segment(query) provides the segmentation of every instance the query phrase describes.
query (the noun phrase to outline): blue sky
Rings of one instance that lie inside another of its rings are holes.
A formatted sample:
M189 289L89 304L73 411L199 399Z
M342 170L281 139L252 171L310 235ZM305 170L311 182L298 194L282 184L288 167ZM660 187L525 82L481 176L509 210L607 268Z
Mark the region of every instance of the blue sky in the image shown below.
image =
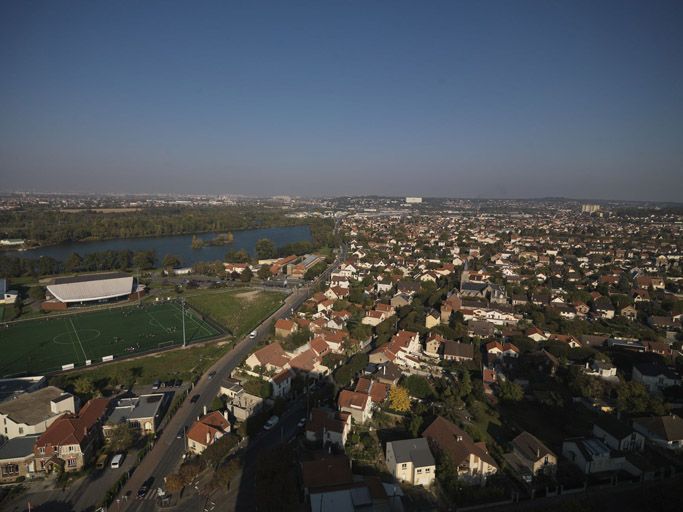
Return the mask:
M683 2L575 1L338 1L284 2L54 1L6 1L0 4L0 166L4 190L332 195L363 194L474 197L567 197L680 201L683 158Z

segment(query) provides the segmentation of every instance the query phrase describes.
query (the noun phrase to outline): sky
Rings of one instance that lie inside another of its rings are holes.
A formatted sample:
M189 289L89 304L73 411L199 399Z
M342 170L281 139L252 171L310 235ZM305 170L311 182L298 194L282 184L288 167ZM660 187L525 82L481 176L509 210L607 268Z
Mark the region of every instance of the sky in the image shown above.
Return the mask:
M554 1L550 0L406 1L151 1L6 0L0 3L0 188L4 190L117 193L168 193L323 196L360 195L491 198L563 197L681 202L683 157L683 1Z

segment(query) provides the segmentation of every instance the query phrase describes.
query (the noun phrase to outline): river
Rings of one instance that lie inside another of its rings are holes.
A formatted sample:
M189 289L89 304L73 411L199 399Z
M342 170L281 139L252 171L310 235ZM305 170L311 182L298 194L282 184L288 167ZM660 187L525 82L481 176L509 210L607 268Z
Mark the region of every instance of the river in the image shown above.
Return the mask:
M224 245L212 246L206 245L200 249L193 249L191 245L193 235L178 235L157 237L129 238L87 242L76 242L33 249L19 252L9 250L5 253L27 258L51 257L57 260L64 261L75 252L82 256L95 252L129 250L134 252L154 250L159 261L168 253L179 257L183 266L190 266L199 261L224 260L225 253L231 250L245 250L254 257L256 241L265 238L272 240L277 247L291 243L311 240L310 228L306 226L292 226L282 227L233 231L234 238L232 243ZM204 233L196 235L207 242L221 233Z

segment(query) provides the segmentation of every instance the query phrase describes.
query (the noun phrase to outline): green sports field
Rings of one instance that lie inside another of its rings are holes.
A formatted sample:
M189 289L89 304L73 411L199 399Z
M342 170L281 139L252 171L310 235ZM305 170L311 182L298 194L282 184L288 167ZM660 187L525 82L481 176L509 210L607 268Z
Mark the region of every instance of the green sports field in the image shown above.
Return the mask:
M182 344L183 339L181 306L172 302L115 308L98 311L49 317L0 325L0 378L13 375L38 374L61 370L63 365L73 364L77 367L85 365L88 359L94 363L101 362L102 358L113 355L115 359L124 356L129 356ZM186 309L185 327L187 344L216 336L220 332L199 318L198 314Z

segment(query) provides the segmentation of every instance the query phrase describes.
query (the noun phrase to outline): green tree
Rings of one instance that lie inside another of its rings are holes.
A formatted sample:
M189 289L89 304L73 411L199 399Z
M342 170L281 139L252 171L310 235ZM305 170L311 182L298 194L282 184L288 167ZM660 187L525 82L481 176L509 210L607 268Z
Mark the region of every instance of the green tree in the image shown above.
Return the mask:
M36 301L40 301L45 299L45 290L42 286L38 285L34 285L36 286L32 286L29 290L29 296L32 300Z
M499 395L501 400L507 402L516 402L521 401L524 395L523 389L519 385L508 380L503 380L499 385Z
M433 391L429 381L424 377L417 375L411 375L403 380L402 384L409 392L410 396L421 399L431 396Z
M270 259L276 256L276 248L274 243L271 239L264 238L257 241L255 245L255 252L258 259Z
M126 422L115 425L111 431L111 433L108 438L108 449L110 453L118 453L125 452L133 446L138 436L138 431L134 429Z
M181 262L181 261L177 256L168 254L163 257L162 264L163 267L168 269L172 268L176 268L180 266Z
M80 376L74 383L74 392L85 401L89 400L91 398L96 394L96 390L91 380L84 376Z
M240 276L240 280L243 282L250 282L253 277L253 273L249 267L247 267L241 272Z
M65 271L72 272L80 270L82 266L83 261L80 255L74 252L69 256L65 262L64 267Z
M263 280L265 280L271 277L270 267L269 266L264 264L259 269L257 273L258 277Z
M423 423L423 418L418 415L412 415L409 425L408 430L413 438L417 438L421 427Z

